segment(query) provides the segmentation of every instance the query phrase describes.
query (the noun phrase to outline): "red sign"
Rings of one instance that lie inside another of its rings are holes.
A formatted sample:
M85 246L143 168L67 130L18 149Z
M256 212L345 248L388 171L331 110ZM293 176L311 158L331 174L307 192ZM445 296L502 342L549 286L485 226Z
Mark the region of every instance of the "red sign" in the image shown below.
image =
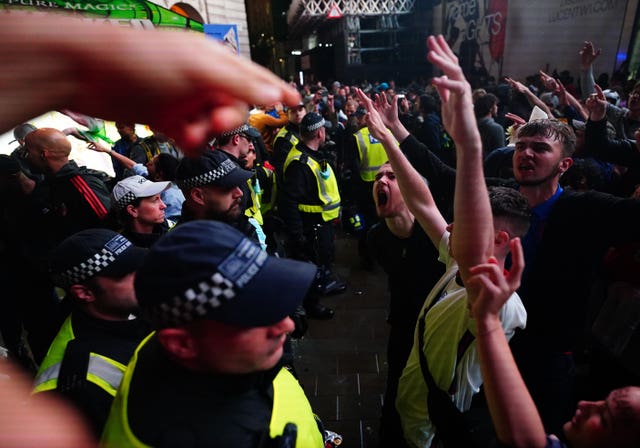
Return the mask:
M339 8L337 4L334 2L328 12L327 17L329 19L337 19L342 18L342 13Z

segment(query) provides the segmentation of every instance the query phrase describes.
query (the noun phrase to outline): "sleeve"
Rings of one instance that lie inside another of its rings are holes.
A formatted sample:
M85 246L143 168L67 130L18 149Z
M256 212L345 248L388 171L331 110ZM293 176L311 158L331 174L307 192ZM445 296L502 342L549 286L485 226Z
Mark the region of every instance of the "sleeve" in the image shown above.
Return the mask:
M280 207L281 218L285 221L287 228L287 232L292 239L301 239L303 235L303 228L302 219L297 205L303 201L304 196L306 179L305 173L306 167L297 161L292 161L287 168L282 191L282 197Z
M585 70L580 70L579 74L580 78L580 83L582 98L583 101L587 99L589 95L595 92L595 82L593 74L593 68L589 66L589 69Z
M143 164L141 163L137 163L132 167L132 172L136 175L147 177L149 174L147 167Z
M280 127L285 125L289 122L286 113L283 111L279 111L277 118L272 116L268 114L264 114L264 116L261 116L261 124L268 126L275 127Z
M420 141L425 144L428 149L432 151L441 151L441 137L442 129L440 124L434 119L431 119L428 115L420 128Z
M453 202L453 195L455 186L456 170L450 167L443 162L423 144L417 140L414 136L409 135L404 141L400 143L400 147L413 167L429 182L429 186L435 201L443 215L448 219L451 215L451 209Z
M110 193L104 182L94 176L90 175L81 176L77 175L70 178L70 182L80 196L82 202L90 212L94 216L100 221L106 219L111 205Z
M354 133L353 135L349 136L345 145L345 149L344 162L345 171L350 170L354 174L359 173L359 166L360 164L358 147L357 146L357 138Z
M586 150L591 154L603 161L620 164L626 166L640 166L640 152L636 147L635 141L626 139L609 139L607 133L607 119L597 121L587 120L585 135L585 140Z

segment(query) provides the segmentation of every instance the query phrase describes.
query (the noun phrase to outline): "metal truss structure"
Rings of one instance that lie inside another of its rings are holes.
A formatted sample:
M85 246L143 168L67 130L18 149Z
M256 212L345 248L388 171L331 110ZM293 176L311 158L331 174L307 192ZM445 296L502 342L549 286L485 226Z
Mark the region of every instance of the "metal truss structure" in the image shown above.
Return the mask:
M344 17L355 16L361 17L372 16L382 16L402 14L409 14L413 9L416 0L293 0L288 10L287 19L291 35L298 35L302 33L309 33L314 30L323 22L327 20L327 16L332 7L336 5Z

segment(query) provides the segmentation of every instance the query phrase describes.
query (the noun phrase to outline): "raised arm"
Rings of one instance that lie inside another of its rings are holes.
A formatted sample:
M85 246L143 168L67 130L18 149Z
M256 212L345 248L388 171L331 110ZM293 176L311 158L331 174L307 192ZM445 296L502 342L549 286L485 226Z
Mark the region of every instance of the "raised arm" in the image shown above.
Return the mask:
M119 162L124 168L134 171L134 167L139 166L141 169L135 170L135 174L143 175L144 176L148 175L148 171L144 165L136 162L101 143L96 141L97 142L92 142L87 145L87 148L97 152L100 152L108 154L113 158Z
M519 287L524 264L524 257L520 242L517 238L511 241L511 251L513 263L506 277L494 259L471 268L472 277L465 281L469 292L469 307L477 325L476 340L486 399L498 438L504 444L514 447L541 448L547 444L544 428L536 407L522 378L515 362L500 322L499 314L501 308L515 290Z
M399 147L392 133L388 131L378 110L373 104L372 100L365 95L360 89L355 89L362 105L368 110L367 119L367 126L372 135L381 142L385 150L396 177L400 191L410 211L416 218L436 248L438 248L442 236L446 229L447 223L438 209L430 190L422 177L410 163ZM380 94L376 99L380 102Z
M546 104L522 83L507 77L505 79L510 86L516 91L524 95L531 106L537 106L541 109L546 113L548 117L552 117L552 113Z
M0 96L3 106L0 110L0 129L9 130L17 123L23 122L48 111L66 108L104 119L146 123L164 132L176 140L180 148L188 152L198 149L215 134L241 124L247 117L247 104L272 104L279 101L289 105L295 105L301 98L296 90L262 67L232 53L224 46L202 34L182 31L134 30L111 25L46 14L12 12L0 15L0 58L7 68L0 73ZM98 51L106 41L110 51Z
M601 53L601 49L595 49L592 42L588 41L585 41L583 47L579 52L580 56L580 84L582 99L586 100L594 91L595 80L593 74L593 63Z
M432 80L437 89L442 101L442 114L444 127L455 142L457 157L457 172L454 199L454 229L452 233L451 245L454 257L458 263L463 280L469 277L469 268L485 261L493 254L494 242L493 219L483 172L482 145L474 114L470 85L466 80L456 57L442 36L430 36L427 41L429 49L428 59L445 74Z

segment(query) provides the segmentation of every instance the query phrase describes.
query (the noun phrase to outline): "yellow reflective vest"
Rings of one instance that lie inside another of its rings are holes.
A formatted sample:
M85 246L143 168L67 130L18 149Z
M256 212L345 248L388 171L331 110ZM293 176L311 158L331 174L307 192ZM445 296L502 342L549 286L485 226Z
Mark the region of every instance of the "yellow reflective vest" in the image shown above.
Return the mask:
M359 153L360 165L360 176L363 181L368 182L373 182L377 172L384 163L388 161L386 153L382 144L371 135L368 128L364 127L354 134Z
M262 227L263 223L263 218L261 210L261 200L262 194L261 187L255 175L246 181L250 194L252 205L246 208L245 215L249 218L254 218Z
M312 172L316 180L318 197L321 204L298 204L298 210L307 213L321 213L323 221L327 222L339 218L341 201L336 177L329 163L327 163L324 170L316 160L301 152L296 145L290 151L284 165L284 172L286 178L286 171L291 162L295 160L306 164Z
M75 339L71 321L71 315L64 322L60 330L51 345L48 352L37 373L35 380L33 394L50 390L56 389L61 366L65 353L67 345L71 340ZM126 366L112 359L96 353L90 353L86 379L104 390L112 396L115 396L118 387L126 370Z
M303 391L298 382L288 370L282 368L273 381L274 396L270 424L270 437L273 438L282 434L284 428L287 423L294 423L297 427L297 438L296 447L323 448L324 442L310 405ZM127 410L130 384L136 367L139 352L155 333L151 333L138 347L126 371L121 385L115 399L101 439L101 446L107 448L135 447L141 448L150 446L140 441L132 431L129 421Z
M299 140L294 133L289 130L288 130L286 126L282 126L276 135L274 139L274 145L278 138L282 138L288 141L289 141L293 148L299 141Z

